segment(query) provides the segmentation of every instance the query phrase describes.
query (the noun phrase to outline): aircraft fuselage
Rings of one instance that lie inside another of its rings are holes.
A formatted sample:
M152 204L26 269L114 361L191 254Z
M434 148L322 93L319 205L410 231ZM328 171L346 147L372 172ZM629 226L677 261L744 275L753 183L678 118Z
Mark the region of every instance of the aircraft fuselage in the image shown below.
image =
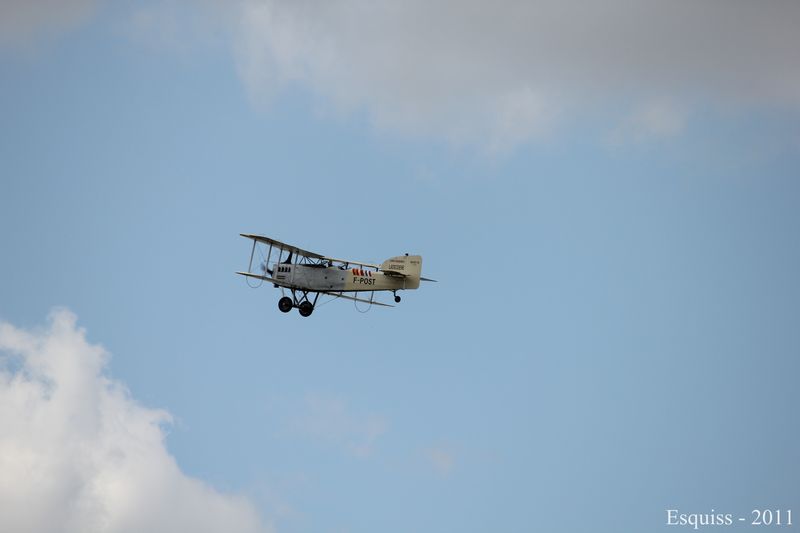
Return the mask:
M354 292L387 290L391 291L412 288L407 278L388 274L378 271L359 268L347 268L300 264L273 264L273 278L277 285L289 288L312 291L339 292Z

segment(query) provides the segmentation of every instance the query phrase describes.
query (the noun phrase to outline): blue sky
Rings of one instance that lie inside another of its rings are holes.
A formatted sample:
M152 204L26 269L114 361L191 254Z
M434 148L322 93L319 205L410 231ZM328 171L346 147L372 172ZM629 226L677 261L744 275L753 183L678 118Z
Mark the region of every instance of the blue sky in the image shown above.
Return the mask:
M753 508L787 509L798 501L797 392L800 305L798 71L792 64L794 6L718 6L717 24L707 29L708 11L650 6L625 15L614 2L595 25L586 13L566 29L529 37L539 18L561 20L569 14L544 2L528 13L500 3L497 8L410 4L386 13L357 2L333 2L326 6L249 1L235 4L68 2L31 15L21 2L8 4L0 49L0 250L0 300L4 462L12 483L0 491L5 527L36 531L228 530L277 531L648 531L666 528L666 509L749 517ZM245 268L250 248L239 232L261 233L325 254L374 262L405 252L422 254L424 275L441 281L405 295L399 307L359 314L349 302L331 302L306 319L277 311L278 291L249 289L233 271ZM658 17L684 37L675 41L646 31ZM69 392L74 379L98 395L93 400ZM118 485L102 484L130 467L154 476L120 476ZM103 413L94 423L69 424L89 411ZM59 490L30 475L25 459ZM582 27L583 47L564 42ZM704 46L690 57L678 40ZM631 42L602 44L621 30ZM649 62L615 53L636 48ZM104 377L129 391L115 397ZM15 506L13 486L31 497ZM91 348L96 344L112 354L107 362ZM41 522L47 516L68 516L65 522ZM759 46L760 30L774 36Z

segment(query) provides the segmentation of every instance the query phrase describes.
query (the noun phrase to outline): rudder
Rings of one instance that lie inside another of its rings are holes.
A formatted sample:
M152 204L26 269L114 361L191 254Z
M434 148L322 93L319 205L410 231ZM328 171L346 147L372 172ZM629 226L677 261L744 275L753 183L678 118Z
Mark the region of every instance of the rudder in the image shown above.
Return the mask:
M381 270L389 274L400 274L405 276L405 289L417 289L420 284L422 257L418 255L407 255L393 257L388 259L382 263Z

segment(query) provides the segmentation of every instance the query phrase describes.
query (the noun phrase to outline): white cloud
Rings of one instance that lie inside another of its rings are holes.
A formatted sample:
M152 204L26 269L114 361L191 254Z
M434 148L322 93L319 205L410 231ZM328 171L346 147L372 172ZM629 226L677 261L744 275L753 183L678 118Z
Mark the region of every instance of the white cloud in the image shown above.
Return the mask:
M33 39L52 36L78 26L90 17L96 9L97 0L3 0L0 4L0 45L26 43Z
M195 0L189 5L183 0L141 0L130 6L130 12L125 18L125 33L140 45L160 51L164 50L184 56L191 54L203 55L208 51L220 46L226 46L230 36L226 31L237 13L217 0Z
M672 102L664 100L654 100L640 105L627 116L611 134L610 139L612 143L619 144L631 141L640 141L659 138L665 139L677 136L685 130L688 114L685 108Z
M292 421L293 429L327 444L341 448L358 457L366 457L370 455L378 438L385 433L388 424L382 417L371 414L353 413L344 401L338 398L316 394L307 394L305 399L302 413Z
M108 355L102 347L87 342L84 331L76 326L76 317L66 309L52 312L47 328L29 332L0 321L0 474L0 531L29 532L108 532L252 532L267 531L252 504L244 497L220 493L201 481L184 475L165 448L163 425L170 422L170 415L165 411L143 407L134 400L122 384L104 375Z
M554 0L485 2L477 0L410 0L403 2L374 2L367 0L242 0L238 44L239 67L250 92L258 98L297 84L308 88L346 110L365 109L378 127L406 133L479 143L495 151L514 146L549 131L555 116L579 117L606 107L627 108L632 116L662 94L676 101L684 97L711 105L780 106L800 110L800 64L795 57L800 45L800 3L716 0L663 2L612 0L600 3ZM685 121L655 108L633 120L641 130L661 135L677 133Z
M455 465L455 454L446 447L438 446L425 450L425 456L432 468L441 476L448 476L452 471Z

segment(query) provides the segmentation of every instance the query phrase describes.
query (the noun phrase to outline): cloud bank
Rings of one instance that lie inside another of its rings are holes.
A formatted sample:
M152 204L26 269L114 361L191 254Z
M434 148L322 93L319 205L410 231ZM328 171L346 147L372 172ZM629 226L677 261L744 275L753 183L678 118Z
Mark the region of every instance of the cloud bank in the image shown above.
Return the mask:
M785 1L753 2L734 0L673 1L647 0L632 2L623 0L589 3L572 0L505 1L489 3L476 0L410 0L403 2L374 2L367 0L243 0L238 34L240 70L250 92L258 98L292 86L304 86L347 110L365 110L379 127L460 141L478 141L498 150L549 133L555 124L618 109L612 119L634 135L673 136L684 126L686 105L784 107L796 112L800 109L800 63L795 59L800 45L800 3Z
M139 42L162 43L172 48L191 46L203 52L203 36L210 41L229 43L247 92L257 105L273 102L278 95L300 88L318 96L323 108L366 116L379 130L482 146L493 152L504 151L576 124L596 123L617 141L679 136L694 115L743 110L800 111L800 63L795 59L800 45L800 2L785 0L752 1L744 0L610 0L590 3L573 0L502 0L490 3L478 0L407 0L399 3L365 0L204 0L188 3L177 0L152 0L128 8L131 30ZM102 0L11 0L0 4L0 44L75 27L96 11Z
M0 321L0 531L36 533L75 532L133 533L138 532L261 532L266 530L251 502L240 496L222 494L207 485L182 473L165 447L163 425L171 421L168 412L139 406L122 384L103 374L109 355L99 346L87 343L84 331L76 326L76 317L66 309L53 312L45 329L27 332Z

